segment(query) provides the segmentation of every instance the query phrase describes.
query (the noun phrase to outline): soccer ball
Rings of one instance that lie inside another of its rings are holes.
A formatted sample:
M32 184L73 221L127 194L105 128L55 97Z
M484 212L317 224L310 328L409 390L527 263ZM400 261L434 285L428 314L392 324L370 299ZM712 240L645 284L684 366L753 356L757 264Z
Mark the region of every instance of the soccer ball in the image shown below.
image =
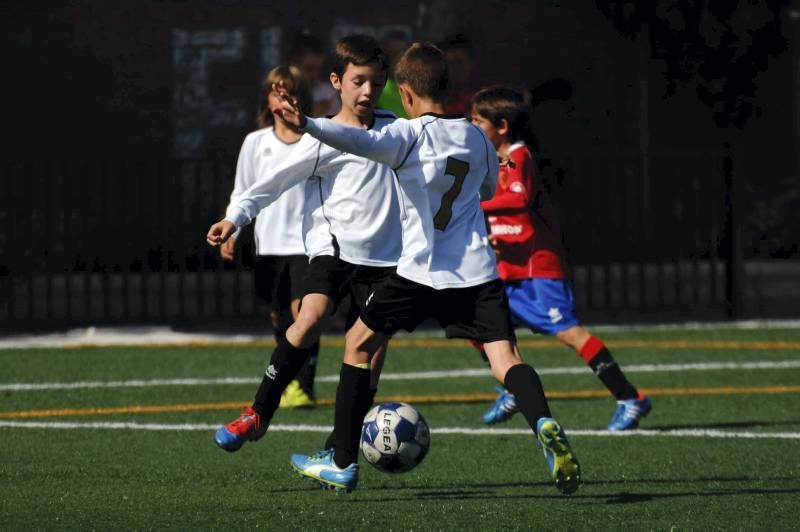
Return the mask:
M421 463L430 448L430 431L425 419L415 408L405 403L394 402L377 404L370 409L364 420L360 447L364 458L372 465L382 471L390 473L400 473L409 471Z

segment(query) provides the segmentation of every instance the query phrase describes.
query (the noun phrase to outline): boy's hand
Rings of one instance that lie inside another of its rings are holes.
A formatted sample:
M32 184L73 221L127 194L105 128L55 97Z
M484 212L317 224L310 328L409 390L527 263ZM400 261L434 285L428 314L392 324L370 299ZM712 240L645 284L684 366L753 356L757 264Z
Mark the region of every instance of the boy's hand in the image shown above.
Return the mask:
M490 244L495 254L499 256L500 254L499 246L499 242L496 237L490 236L489 239Z
M234 224L227 220L223 219L212 225L209 230L206 237L208 243L212 246L217 247L226 242L235 231L236 228Z
M226 261L234 261L236 237L230 237L225 243L220 246L220 254L222 259Z
M280 82L272 85L272 90L276 92L281 102L281 106L271 111L279 116L287 123L298 131L302 131L306 124L306 116L300 111L297 98L290 95L286 88L284 83Z
M505 158L498 156L500 167L505 166L511 169L512 169L516 168L516 164L512 159L508 157Z

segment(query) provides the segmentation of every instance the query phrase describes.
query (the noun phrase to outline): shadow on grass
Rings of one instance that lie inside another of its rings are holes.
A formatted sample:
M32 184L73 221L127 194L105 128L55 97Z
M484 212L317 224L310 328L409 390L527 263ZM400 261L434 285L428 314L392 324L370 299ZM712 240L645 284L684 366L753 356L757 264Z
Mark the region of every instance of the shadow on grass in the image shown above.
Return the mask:
M703 477L694 479L656 479L588 481L583 484L583 492L596 486L601 493L579 493L568 496L559 495L549 482L470 484L460 488L451 484L440 488L423 485L379 486L364 486L352 495L344 496L338 500L351 503L404 502L427 500L505 500L518 499L522 500L537 499L543 500L556 499L599 502L607 504L633 504L689 497L733 497L747 495L771 495L800 494L800 488L759 488L750 486L708 489L699 488L697 483L730 483L753 482L760 479L744 477L725 478L721 477ZM644 489L640 492L613 489L637 485L673 486L673 492L657 493ZM266 493L296 493L322 490L310 482L301 487L286 489L265 490ZM796 477L770 478L773 483L777 481L797 481ZM509 494L508 489L515 489L517 493ZM396 492L389 496L380 496L388 492ZM687 489L690 482L694 489ZM378 497L369 496L378 492Z
M764 427L787 426L796 425L800 424L800 420L796 420L771 421L759 420L735 421L712 423L685 424L663 425L654 425L648 424L645 428L653 430L662 430L709 429L727 429Z
M595 499L603 499L607 498L606 504L625 504L647 502L656 500L671 499L683 497L716 497L750 495L768 495L791 494L800 494L800 488L776 489L745 488L743 489L728 489L707 491L685 492L650 494L644 493L638 494L634 493L622 492L608 498L604 496L600 496L588 497Z

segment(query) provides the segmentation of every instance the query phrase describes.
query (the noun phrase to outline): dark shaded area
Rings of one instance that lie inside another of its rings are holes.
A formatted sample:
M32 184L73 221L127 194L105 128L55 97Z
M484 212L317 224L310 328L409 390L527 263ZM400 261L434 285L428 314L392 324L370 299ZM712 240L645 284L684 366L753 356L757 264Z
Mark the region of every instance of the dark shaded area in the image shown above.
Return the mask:
M745 257L797 258L800 253L800 240L789 227L798 227L800 207L800 172L794 159L800 118L795 117L794 134L787 137L774 127L763 131L761 139L749 139L745 127L764 112L772 95L766 95L760 86L768 70L775 67L777 58L795 62L793 77L797 77L797 51L790 48L790 39L797 33L796 12L787 17L790 0L731 1L709 0L690 2L683 0L662 0L655 2L633 2L622 0L596 0L595 4L625 38L646 40L651 58L663 62L664 98L668 100L680 91L693 92L706 109L707 115L719 129L719 143L748 146L747 180L741 183L740 193L749 198L746 217L742 221L742 240ZM785 101L785 119L791 120L791 111L797 112L797 81L791 79L793 73L787 70L783 82L783 90L793 94L793 102ZM767 160L772 147L782 149L787 167L781 177L768 175L775 162Z
M448 35L461 35L474 52L473 85L510 81L530 88L534 106L535 147L543 181L559 211L575 273L577 299L586 319L652 321L719 319L732 315L796 315L796 305L747 300L745 292L754 293L744 263L755 259L790 264L800 258L800 201L797 21L786 0L748 2L662 0L652 3L599 0L593 3L408 0L370 6L348 0L333 4L299 0L288 5L246 0L227 2L160 0L108 3L97 0L6 2L0 18L0 53L8 72L0 92L7 103L0 173L0 320L2 330L46 329L105 323L167 323L190 327L261 321L252 297L252 248L245 238L237 264L223 264L202 239L207 227L221 215L232 186L234 164L244 134L253 129L260 81L266 68L284 59L298 30L310 31L328 45L347 32L366 31L382 37L402 27L416 38L439 42ZM790 271L770 289L780 293L794 282Z
M782 31L781 13L789 4L789 0L767 0L756 2L705 0L690 2L683 0L662 0L655 2L633 2L625 0L596 0L597 6L623 36L632 38L644 33L648 33L651 57L663 61L666 67L664 77L667 83L667 96L674 95L678 86L694 85L698 98L709 108L715 124L722 128L732 125L739 129L743 128L754 111L758 75L767 70L771 58L776 58L788 51L787 40Z

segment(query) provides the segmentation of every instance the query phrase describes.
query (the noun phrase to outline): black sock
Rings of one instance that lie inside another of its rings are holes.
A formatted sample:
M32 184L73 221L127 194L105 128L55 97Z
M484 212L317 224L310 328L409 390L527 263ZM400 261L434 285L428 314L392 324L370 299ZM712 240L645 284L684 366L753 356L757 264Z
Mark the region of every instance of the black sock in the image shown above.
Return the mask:
M324 445L324 449L331 449L335 448L336 439L335 436L335 431L331 431L331 432L328 436ZM377 392L377 389L370 389L369 396L369 405L366 409L367 413L374 403L374 398Z
M308 356L308 351L304 349L297 349L288 342L285 337L280 339L272 354L269 364L255 397L253 407L259 414L265 423L269 423L278 407L281 395L288 385L295 377Z
M335 443L334 461L338 467L345 468L357 460L358 447L363 421L371 403L370 383L371 377L371 369L365 369L342 363L339 383L336 396L334 433Z
M538 420L543 417L552 417L542 386L539 376L529 364L516 364L509 369L504 380L505 387L515 396L517 405L531 428L535 433Z
M607 348L603 347L588 363L591 368L599 379L614 396L618 400L626 400L638 397L638 390L629 382L616 362L611 355Z
M578 351L578 353L590 367L601 381L617 400L624 400L634 398L638 396L638 391L626 378L603 342L597 337L591 335L588 339Z
M314 397L314 383L319 351L319 342L317 341L310 347L306 349L307 353L306 361L300 369L296 377L302 390L313 399Z

